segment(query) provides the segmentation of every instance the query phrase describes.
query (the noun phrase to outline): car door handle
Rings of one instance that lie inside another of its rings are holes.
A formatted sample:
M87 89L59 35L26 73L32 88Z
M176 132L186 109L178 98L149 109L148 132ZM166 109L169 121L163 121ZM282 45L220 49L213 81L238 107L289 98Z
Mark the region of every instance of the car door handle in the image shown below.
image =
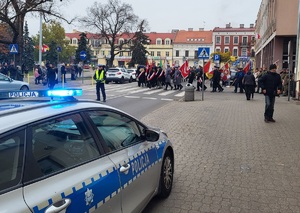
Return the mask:
M130 168L130 164L124 164L122 167L121 165L120 172L126 174L127 175Z
M71 199L70 199L66 198L68 199L63 199L59 201L54 203L46 209L45 213L56 213L60 212L68 207L71 203ZM63 212L65 212L64 210Z

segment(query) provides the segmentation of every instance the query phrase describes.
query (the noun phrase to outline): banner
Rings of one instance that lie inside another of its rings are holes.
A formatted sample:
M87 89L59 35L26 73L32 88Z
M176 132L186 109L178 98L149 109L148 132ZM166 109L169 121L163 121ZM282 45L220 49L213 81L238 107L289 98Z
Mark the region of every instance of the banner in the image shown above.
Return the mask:
M188 76L190 72L188 64L188 63L187 59L184 63L179 69L181 72L184 79L187 77L188 77Z

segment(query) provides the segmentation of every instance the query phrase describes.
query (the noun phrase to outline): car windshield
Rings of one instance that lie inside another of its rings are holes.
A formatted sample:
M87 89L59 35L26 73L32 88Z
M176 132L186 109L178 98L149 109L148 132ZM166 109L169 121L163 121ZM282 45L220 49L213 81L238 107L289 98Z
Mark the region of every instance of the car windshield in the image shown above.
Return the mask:
M121 70L118 69L109 69L108 72L117 72Z

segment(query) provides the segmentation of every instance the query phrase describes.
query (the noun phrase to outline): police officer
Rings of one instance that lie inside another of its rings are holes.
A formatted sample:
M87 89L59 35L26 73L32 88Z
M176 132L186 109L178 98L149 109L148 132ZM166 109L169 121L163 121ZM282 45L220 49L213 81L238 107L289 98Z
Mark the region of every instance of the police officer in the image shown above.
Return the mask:
M105 65L100 65L102 64L98 65L98 69L96 69L95 73L93 77L93 78L96 82L96 87L97 101L100 101L100 88L103 98L103 102L106 102L106 98L105 87L106 73L104 67L105 69Z

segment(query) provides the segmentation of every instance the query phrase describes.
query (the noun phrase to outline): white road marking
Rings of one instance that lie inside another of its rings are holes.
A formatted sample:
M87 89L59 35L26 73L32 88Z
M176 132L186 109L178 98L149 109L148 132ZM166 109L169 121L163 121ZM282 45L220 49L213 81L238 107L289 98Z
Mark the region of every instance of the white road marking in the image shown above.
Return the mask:
M155 100L157 100L157 98L149 97L142 97L142 99Z
M172 90L170 91L166 91L159 94L157 95L164 96L165 96L173 93L176 92Z
M179 97L183 97L185 92L180 92L182 93L179 93L173 96Z
M141 97L139 96L125 96L123 97L130 98L135 98L136 99Z

